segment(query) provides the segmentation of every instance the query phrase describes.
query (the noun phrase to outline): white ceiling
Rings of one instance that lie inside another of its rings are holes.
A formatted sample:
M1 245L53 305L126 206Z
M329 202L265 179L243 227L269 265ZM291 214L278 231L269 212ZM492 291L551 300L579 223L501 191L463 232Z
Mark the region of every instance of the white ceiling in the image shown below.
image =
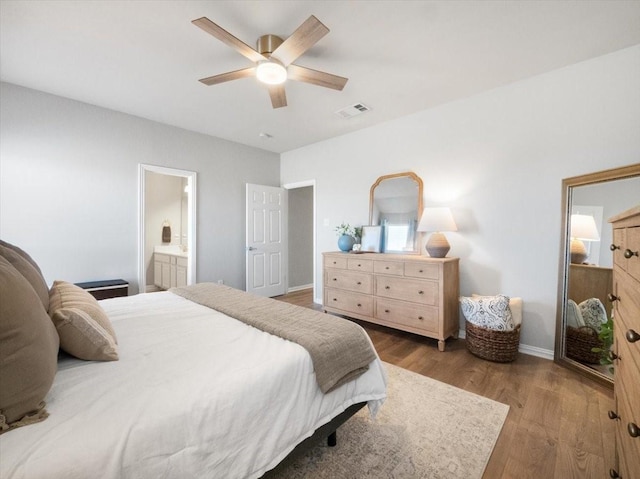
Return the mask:
M283 1L26 1L0 0L0 78L5 81L276 152L287 151L471 95L640 43L640 0L627 1ZM258 37L269 32L286 38L312 13L332 30L295 63L350 78L343 92L291 81L285 85L289 107L273 110L265 87L252 78L206 87L197 79L250 66L250 61L190 23L204 15L253 47ZM358 102L368 105L372 111L350 119L342 119L333 112ZM259 137L261 132L274 136L270 140Z

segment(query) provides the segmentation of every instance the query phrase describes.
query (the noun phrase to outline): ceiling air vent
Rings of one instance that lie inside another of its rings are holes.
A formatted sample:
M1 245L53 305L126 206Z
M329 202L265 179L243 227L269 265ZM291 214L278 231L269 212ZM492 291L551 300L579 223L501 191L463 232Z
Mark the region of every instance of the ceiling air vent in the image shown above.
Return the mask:
M352 117L366 112L371 110L371 108L367 106L362 103L357 103L347 107L335 112L339 116L343 118L347 119Z

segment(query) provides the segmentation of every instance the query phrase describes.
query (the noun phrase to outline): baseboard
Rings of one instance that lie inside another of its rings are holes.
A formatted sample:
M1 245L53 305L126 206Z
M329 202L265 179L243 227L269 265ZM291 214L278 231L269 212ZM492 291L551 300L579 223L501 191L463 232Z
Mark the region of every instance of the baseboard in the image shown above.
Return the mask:
M542 358L544 359L553 360L554 358L554 351L541 348L524 344L520 344L518 350L521 353ZM466 331L463 329L459 329L459 338L463 339L466 338Z
M310 284L292 287L288 288L287 293L290 293L313 288L313 283Z

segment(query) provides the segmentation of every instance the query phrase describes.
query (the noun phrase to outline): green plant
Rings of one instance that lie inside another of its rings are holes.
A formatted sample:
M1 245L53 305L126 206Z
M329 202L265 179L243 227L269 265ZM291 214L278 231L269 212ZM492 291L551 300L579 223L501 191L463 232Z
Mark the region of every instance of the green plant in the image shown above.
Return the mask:
M613 330L614 326L613 321L613 317L609 317L606 323L603 324L600 332L598 335L599 339L603 342L603 347L596 347L592 348L592 352L601 353L600 362L601 365L610 365L609 370L613 375L614 369L612 361L609 355L613 342Z

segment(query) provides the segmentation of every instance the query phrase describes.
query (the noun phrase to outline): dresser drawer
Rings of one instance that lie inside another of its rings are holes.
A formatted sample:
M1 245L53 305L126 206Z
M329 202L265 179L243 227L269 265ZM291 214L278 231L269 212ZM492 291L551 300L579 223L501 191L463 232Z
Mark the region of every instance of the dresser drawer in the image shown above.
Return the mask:
M327 256L325 259L325 267L330 268L347 269L347 257L331 256Z
M434 264L419 262L414 262L410 263L405 263L405 275L408 277L412 277L425 279L438 280L440 273L440 267L438 264Z
M373 294L373 277L369 274L355 271L341 270L335 270L327 269L325 273L325 287L342 289L350 291L359 292L365 294Z
M626 267L628 274L638 281L640 281L640 227L630 227L626 229L626 238L625 251L630 250L633 255L628 259L625 258L627 262Z
M373 261L371 260L355 258L349 258L347 261L347 268L354 271L373 272Z
M625 335L627 328L614 328L615 344L615 350L620 359L615 361L615 379L614 388L617 395L624 395L631 398L640 398L640 382L638 377L640 373L640 340L632 344L626 340ZM636 399L637 408L640 409L640 399ZM640 421L640 410L637 411L639 415L636 419Z
M362 294L327 288L325 295L325 307L329 307L339 309L346 312L350 312L368 316L373 316L373 309L374 301L372 296L367 296Z
M402 276L404 275L404 269L405 265L403 262L393 261L376 261L375 263L374 272L378 274L384 274Z
M406 303L390 299L380 298L376 298L376 311L375 315L378 319L404 326L408 326L430 332L434 333L438 333L438 315L439 311L437 307L416 305Z
M627 276L620 274L616 276L616 281L615 294L620 298L615 303L616 312L615 319L620 319L626 328L631 328L640 334L640 282L637 282ZM640 345L640 341L634 344Z
M628 429L630 424L634 424L640 428L640 415L637 410L632 410L631 405L629 401L637 401L637 396L633 397L633 393L629 393L622 397L617 397L617 413L620 419L616 421L616 444L618 451L618 455L624 465L622 469L628 474L623 475L621 470L621 477L631 477L635 478L640 470L640 437L632 437L629 433Z
M434 282L395 277L376 276L376 280L375 293L377 296L436 306L438 303L438 283Z

